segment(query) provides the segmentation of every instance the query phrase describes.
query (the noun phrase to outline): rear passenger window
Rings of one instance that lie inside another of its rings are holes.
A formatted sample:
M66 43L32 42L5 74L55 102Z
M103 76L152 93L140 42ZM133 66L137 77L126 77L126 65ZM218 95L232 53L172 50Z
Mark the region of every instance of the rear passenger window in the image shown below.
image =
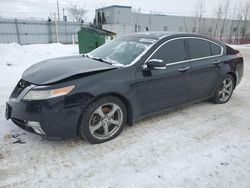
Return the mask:
M179 40L174 40L169 42L164 45L158 50L156 52L151 58L152 59L162 59L166 64L183 61L186 60L187 55L186 54L185 44L183 39L177 39Z
M218 55L222 54L221 53L221 47L213 43L210 43L211 51L211 52L213 56Z
M204 40L198 39L188 39L190 49L190 53L191 59L195 59L200 58L212 56L211 55L210 45L209 42Z

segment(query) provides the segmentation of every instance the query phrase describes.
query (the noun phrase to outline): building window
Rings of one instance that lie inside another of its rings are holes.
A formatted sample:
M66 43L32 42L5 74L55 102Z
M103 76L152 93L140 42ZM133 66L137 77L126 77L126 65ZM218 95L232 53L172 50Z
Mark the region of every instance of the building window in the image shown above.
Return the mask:
M195 33L196 31L196 27L193 27L193 28L192 32Z
M211 33L212 33L213 28L210 27L208 32Z
M168 31L168 26L164 26L163 29L163 31Z
M178 30L179 32L183 32L183 27L179 27Z

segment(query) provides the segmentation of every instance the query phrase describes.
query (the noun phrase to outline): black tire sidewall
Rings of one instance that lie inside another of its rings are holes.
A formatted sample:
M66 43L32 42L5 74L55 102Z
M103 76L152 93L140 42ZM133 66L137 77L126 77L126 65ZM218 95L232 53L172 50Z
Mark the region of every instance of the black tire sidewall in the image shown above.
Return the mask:
M122 131L126 123L127 117L127 112L126 107L122 101L119 98L111 96L106 96L101 98L100 98L90 103L87 107L83 112L80 119L79 123L79 127L78 130L79 134L89 142L93 144L103 143L113 139L119 135ZM92 115L97 108L108 103L113 103L117 105L121 108L123 115L123 121L119 129L112 137L105 139L98 139L91 134L89 128L89 122Z

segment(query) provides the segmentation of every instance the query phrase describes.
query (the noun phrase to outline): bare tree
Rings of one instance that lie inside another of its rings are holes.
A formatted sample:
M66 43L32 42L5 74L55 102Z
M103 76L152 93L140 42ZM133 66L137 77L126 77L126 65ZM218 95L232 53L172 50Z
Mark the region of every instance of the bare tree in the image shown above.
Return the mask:
M67 9L67 10L72 18L76 21L79 22L83 22L85 19L86 14L88 13L88 9L87 11L85 4L84 6L80 6L76 4L70 4Z
M100 26L101 26L102 22L102 17L100 11L98 11L97 14L97 25Z
M236 18L236 24L233 30L234 36L234 42L235 44L239 44L240 41L239 40L241 32L240 26L242 21L242 12L242 7L240 4L239 8L240 6L241 8L240 8L237 9Z
M234 42L233 38L234 34L234 30L236 22L237 7L236 3L233 10L233 14L231 16L230 30L229 33L229 41L227 42L232 43Z
M247 29L249 17L250 11L250 3L248 0L246 1L245 2L242 8L242 19L244 20L242 29L241 30L241 40L242 42L245 38L246 32L247 34Z
M200 33L201 31L201 27L204 15L205 5L205 1L203 0L198 0L197 7L196 16L197 20L196 25L196 33Z
M185 16L183 22L185 29L186 30L184 31L189 32L188 26L186 22L186 18Z
M102 24L106 24L107 23L106 18L104 12L102 12Z
M221 1L223 0L219 1L217 10L216 11L216 22L213 36L214 37L218 36L217 35L218 28L221 20L222 19L223 7L223 1Z
M228 12L230 4L230 0L225 0L224 7L223 8L224 16L221 26L220 35L220 39L221 41L225 30L227 17L228 16Z

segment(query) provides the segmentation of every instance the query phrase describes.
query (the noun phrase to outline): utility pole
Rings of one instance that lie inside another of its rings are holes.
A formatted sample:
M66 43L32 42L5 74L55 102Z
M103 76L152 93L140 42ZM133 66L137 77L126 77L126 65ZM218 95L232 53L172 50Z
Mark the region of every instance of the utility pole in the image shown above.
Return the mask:
M60 17L59 8L59 4L58 0L57 1L57 11L58 21L60 21Z
M152 19L152 11L150 10L149 23L149 27L151 31Z
M59 43L58 29L57 22L56 13L54 13L55 26L56 38L56 42Z
M201 15L200 13L198 20L197 19L196 29L196 33L199 33L200 31L200 27L201 19Z
M68 39L67 34L67 22L66 24L67 20L65 16L65 9L64 8L62 9L63 13L63 20L62 20L64 23L64 33L66 44L67 42L67 37Z
M197 15L198 17L196 27L196 33L200 33L201 31L201 24L203 16L204 12L203 14L204 8L204 0L199 0L198 7Z
M141 9L141 8L140 6L138 13L139 11L138 16L138 23L140 23ZM142 25L138 24L138 31L136 32L141 32L141 26Z

